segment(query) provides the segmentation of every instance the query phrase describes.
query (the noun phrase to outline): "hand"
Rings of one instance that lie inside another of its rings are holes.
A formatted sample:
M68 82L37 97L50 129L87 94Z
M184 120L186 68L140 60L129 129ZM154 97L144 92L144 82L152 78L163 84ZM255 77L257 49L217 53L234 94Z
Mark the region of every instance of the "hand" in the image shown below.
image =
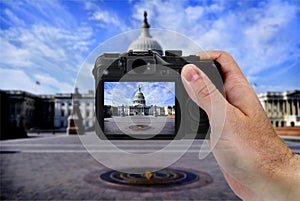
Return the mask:
M211 132L210 143L213 149L212 151L228 183L234 192L244 200L295 200L300 198L300 157L292 152L275 132L259 101L255 92L230 54L222 51L210 51L203 53L199 53L200 59L205 60L211 59L221 63L221 69L224 79L224 89L226 97L223 97L206 75L193 64L186 65L182 70L182 80L186 90L193 101L206 111L210 121L211 127ZM223 110L226 115L226 118L220 116L213 107L211 103L214 103L217 110ZM223 128L220 129L220 122L224 121Z

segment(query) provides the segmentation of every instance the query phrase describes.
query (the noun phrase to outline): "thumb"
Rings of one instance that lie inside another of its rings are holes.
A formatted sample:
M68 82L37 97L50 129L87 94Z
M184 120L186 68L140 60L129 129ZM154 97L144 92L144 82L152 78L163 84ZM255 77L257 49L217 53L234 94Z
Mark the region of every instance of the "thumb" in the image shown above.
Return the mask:
M226 99L222 95L216 87L207 76L206 74L201 71L198 67L193 64L188 64L183 67L181 75L182 81L185 88L188 94L193 101L206 112L211 123L214 120L215 123L220 114L225 114L226 107L228 103Z

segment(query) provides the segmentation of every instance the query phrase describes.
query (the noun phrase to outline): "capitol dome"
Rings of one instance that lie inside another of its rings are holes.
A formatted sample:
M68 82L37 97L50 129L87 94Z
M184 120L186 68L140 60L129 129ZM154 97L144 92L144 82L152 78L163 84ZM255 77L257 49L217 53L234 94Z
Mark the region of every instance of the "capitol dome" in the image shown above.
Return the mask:
M153 39L149 32L150 25L148 24L147 17L147 13L145 10L144 15L144 23L141 25L142 31L140 35L136 40L131 43L128 49L128 50L139 51L146 51L151 50L155 51L161 55L163 54L163 51L160 45L157 41Z
M133 106L145 106L146 104L145 98L142 92L141 93L141 88L139 84L138 89L138 90L135 94L133 102Z

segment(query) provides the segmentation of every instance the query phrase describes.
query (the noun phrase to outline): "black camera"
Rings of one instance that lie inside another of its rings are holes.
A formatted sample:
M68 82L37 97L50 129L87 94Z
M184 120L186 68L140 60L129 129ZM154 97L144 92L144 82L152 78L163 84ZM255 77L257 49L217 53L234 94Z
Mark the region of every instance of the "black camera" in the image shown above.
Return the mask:
M130 51L123 53L104 53L97 58L93 71L95 80L96 96L96 123L95 129L98 136L102 139L116 140L127 139L143 140L148 139L190 139L194 138L201 139L208 137L210 130L210 125L206 113L191 100L186 92L181 80L180 74L183 66L190 63L194 64L200 68L212 81L222 93L223 87L223 83L218 63L211 61L200 61L199 57L194 55L186 56L182 56L182 50L167 50L163 56L156 52L151 50L145 51Z

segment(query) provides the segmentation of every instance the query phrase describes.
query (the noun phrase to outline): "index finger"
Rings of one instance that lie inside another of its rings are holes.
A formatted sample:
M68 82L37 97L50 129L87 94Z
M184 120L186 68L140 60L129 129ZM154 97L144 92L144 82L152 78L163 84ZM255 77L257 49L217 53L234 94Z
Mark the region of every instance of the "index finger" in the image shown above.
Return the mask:
M203 52L200 52L196 54L196 55L200 57L200 60L211 60L216 61L221 64L221 69L224 76L228 73L233 74L231 73L236 73L238 74L246 80L244 81L248 83L248 82L246 78L242 72L238 65L230 54L224 51L207 51Z
M210 60L217 61L221 66L221 71L223 75L224 79L224 88L227 100L231 104L247 115L252 114L256 110L260 103L255 92L242 72L238 65L230 54L226 52L222 51L206 51L195 54L200 56L200 60Z

